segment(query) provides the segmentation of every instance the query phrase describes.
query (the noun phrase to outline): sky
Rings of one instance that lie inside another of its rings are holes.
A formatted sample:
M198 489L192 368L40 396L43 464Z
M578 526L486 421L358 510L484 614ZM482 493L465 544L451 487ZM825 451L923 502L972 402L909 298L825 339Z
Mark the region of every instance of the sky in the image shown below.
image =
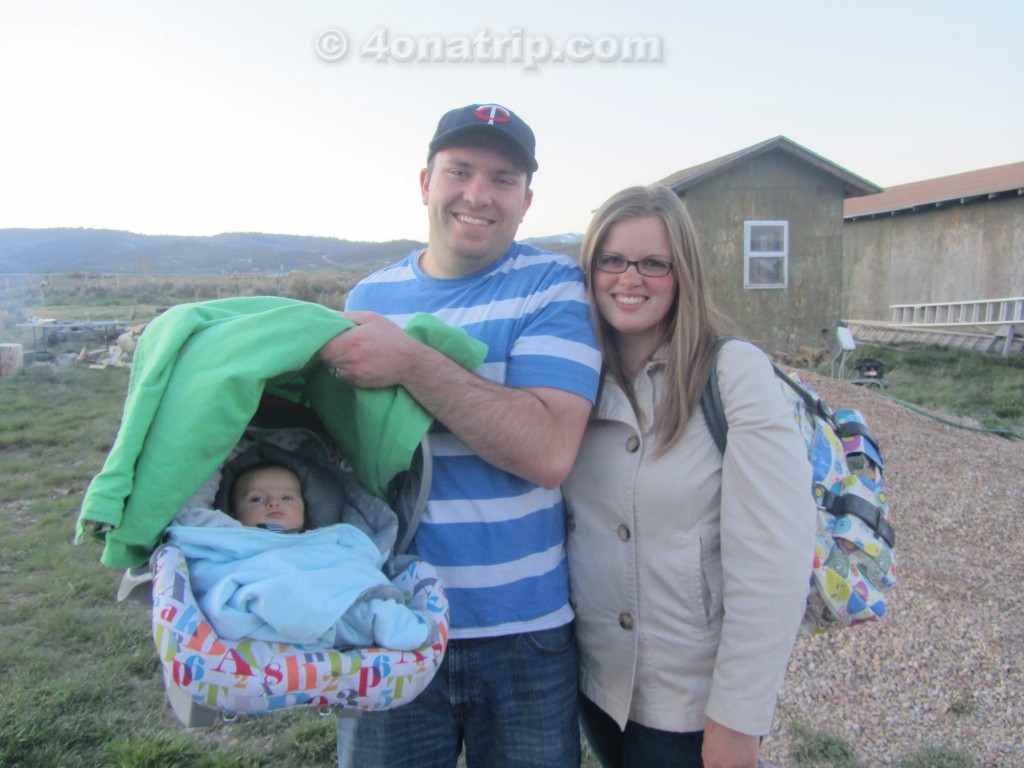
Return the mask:
M593 210L620 188L647 182L781 135L882 187L1024 160L1024 44L1024 1L864 0L855 3L814 0L633 0L600 6L590 0L490 3L461 0L291 0L0 0L0 229L62 227L118 229L147 234L212 235L224 232L260 232L377 241L426 238L427 219L417 183L429 140L443 112L473 103L500 103L521 115L536 131L539 170L533 180L534 202L518 232L522 238L584 231Z

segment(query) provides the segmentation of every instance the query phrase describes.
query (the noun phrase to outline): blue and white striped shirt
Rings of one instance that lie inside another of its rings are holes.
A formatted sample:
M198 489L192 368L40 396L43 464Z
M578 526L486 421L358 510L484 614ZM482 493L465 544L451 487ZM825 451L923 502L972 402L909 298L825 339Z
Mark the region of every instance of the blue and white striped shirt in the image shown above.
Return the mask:
M563 503L560 489L549 490L484 462L438 423L430 436L435 460L429 502L410 550L436 567L450 597L452 638L484 637L555 628L570 621ZM427 312L485 342L490 350L476 374L509 387L551 387L571 392L594 401L599 381L600 355L592 331L582 273L571 258L515 243L506 255L489 268L464 278L440 279L429 277L418 267L419 251L365 279L350 294L345 310L372 310L386 316L403 327L415 312Z

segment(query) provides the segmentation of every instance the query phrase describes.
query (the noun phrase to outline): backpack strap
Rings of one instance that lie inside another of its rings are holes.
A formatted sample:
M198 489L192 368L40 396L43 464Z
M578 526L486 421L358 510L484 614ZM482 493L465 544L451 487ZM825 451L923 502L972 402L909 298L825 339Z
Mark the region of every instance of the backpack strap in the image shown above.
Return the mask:
M722 346L729 341L738 340L736 336L723 336L717 341L714 358L710 370L708 380L701 398L701 408L713 439L720 452L724 454L727 443L728 426L717 378L717 359ZM837 421L831 408L819 397L792 378L774 362L769 361L777 378L784 382L798 395L810 412L830 425L837 435L844 436L843 428ZM860 425L851 425L847 431L848 435L863 434L875 444L874 438L867 426L863 425L864 433L858 432Z
M717 364L718 354L722 346L727 342L738 338L733 336L724 336L717 340L708 378L700 402L701 408L711 435L720 452L724 455L726 447L728 427L717 379Z
M863 521L880 538L888 544L890 548L895 548L895 531L886 519L881 508L864 499L852 494L837 495L826 490L820 486L814 488L815 496L821 496L821 505L837 518L846 515L852 515Z
M717 366L718 355L721 349L727 342L740 339L735 336L723 336L718 339L707 382L700 402L702 411L713 439L720 452L724 455L727 443L728 424L718 383ZM828 422L838 433L840 428L834 417L832 410L819 398L791 378L776 363L770 362L777 377L789 385L803 401L811 412Z
M865 422L852 420L840 423L837 433L840 439L846 439L854 437L862 437L870 443L881 461L881 450L871 428Z
M828 424L837 435L841 435L841 428L831 407L818 396L788 374L774 362L770 362L777 377L791 388L800 398L811 413Z

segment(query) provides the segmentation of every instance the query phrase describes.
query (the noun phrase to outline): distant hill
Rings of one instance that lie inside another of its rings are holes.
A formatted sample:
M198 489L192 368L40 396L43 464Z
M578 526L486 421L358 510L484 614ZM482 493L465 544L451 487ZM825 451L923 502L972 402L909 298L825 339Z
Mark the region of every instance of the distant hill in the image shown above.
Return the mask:
M124 231L75 228L48 229L0 229L0 274L91 273L148 274L199 274L344 270L364 273L393 262L425 244L417 241L361 242L333 238L253 233L231 233L205 237L138 234ZM528 240L535 246L573 255L578 251L580 236L571 234Z
M0 273L58 273L91 272L132 274L190 274L338 270L365 271L394 261L423 244L407 240L378 243L356 242L331 238L249 233L232 233L207 237L142 235L125 231L86 229L0 229Z
M564 234L534 238L527 238L522 240L522 242L547 250L554 252L566 254L575 258L578 256L583 235L575 233Z

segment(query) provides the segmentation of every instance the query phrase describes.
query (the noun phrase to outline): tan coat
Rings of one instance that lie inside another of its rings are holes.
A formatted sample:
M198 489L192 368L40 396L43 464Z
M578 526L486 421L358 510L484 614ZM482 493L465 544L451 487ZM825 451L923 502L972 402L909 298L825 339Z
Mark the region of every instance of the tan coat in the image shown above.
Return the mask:
M727 452L723 461L698 408L679 442L664 456L653 459L654 430L641 429L621 389L608 379L597 410L588 427L574 470L563 488L568 506L570 578L578 641L581 691L624 727L627 718L657 729L679 732L703 730L706 716L745 734L767 734L808 593L816 518L811 492L811 471L802 439L765 356L751 344L730 341L719 352L719 383L729 425ZM650 415L664 379L662 364L652 362L639 376L635 386L642 411Z

